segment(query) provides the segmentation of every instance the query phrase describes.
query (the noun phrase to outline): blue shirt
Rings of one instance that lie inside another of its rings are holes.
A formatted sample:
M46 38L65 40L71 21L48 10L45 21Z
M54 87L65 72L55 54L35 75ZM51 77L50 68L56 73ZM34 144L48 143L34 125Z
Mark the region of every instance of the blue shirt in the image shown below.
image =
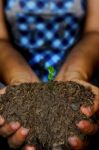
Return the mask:
M81 32L81 24L85 14L85 0L7 0L5 7L5 12L6 18L10 28L9 27L10 34L11 32L13 42L18 46L18 50L24 55L28 62L38 76L42 81L48 81L48 68L49 66L53 66L56 70L55 75L56 77L56 75L64 61L68 52L75 43L76 43L80 36Z

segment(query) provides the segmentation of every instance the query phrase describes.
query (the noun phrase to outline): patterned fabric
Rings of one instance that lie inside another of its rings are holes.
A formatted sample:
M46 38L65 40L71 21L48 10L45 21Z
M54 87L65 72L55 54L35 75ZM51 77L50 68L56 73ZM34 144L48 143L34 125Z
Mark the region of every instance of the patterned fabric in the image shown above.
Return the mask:
M19 46L22 51L21 52L26 58L28 62L39 77L41 80L46 81L48 80L48 69L49 65L54 67L56 71L55 75L56 75L61 66L62 63L65 58L68 51L75 43L78 39L80 34L81 24L81 22L84 16L85 12L85 0L7 0L5 11L7 20L10 26L10 30L12 34L14 42L18 46Z

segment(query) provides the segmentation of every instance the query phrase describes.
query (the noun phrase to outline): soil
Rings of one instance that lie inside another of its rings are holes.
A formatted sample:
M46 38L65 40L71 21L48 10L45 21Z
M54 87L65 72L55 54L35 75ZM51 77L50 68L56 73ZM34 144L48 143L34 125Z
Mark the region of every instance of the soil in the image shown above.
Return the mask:
M8 122L11 121L19 121L25 127L30 128L30 131L28 136L26 140L26 143L32 144L36 146L38 150L71 150L71 149L68 143L68 137L74 135L78 135L85 141L87 137L83 134L80 131L76 126L75 123L79 122L80 120L84 119L88 120L88 119L85 115L81 114L80 109L81 105L92 105L94 100L95 96L90 88L86 88L83 86L75 82L70 81L66 82L62 82L50 81L52 82L44 83L25 83L20 85L8 86L5 94L0 96L0 114L4 116L4 118L6 118ZM93 121L90 117L89 121Z

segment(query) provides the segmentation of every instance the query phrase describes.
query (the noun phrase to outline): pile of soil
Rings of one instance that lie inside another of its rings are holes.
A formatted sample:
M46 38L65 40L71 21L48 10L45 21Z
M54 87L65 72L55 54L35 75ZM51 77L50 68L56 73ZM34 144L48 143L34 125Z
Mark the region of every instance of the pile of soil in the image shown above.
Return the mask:
M26 140L27 143L31 144L36 145L38 150L69 150L71 149L68 143L68 137L74 135L78 135L83 139L87 137L81 133L79 129L78 130L75 124L77 122L78 122L83 119L88 119L86 116L80 113L80 109L81 105L92 105L94 100L95 96L90 88L86 88L83 86L75 82L70 81L66 82L60 82L52 81L54 82L42 83L25 83L20 85L8 86L5 94L0 96L0 114L4 116L4 118L6 118L8 122L11 121L17 121L21 122L24 127L30 128L30 132Z

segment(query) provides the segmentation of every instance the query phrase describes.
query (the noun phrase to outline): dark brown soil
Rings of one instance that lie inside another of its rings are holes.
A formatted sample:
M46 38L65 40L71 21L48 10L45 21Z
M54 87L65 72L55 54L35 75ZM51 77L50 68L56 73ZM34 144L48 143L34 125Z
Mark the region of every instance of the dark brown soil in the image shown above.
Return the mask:
M0 114L2 114L7 120L8 121L20 121L24 127L31 128L30 133L26 141L28 143L33 144L37 146L39 150L69 150L71 149L69 145L68 144L68 137L72 135L79 135L82 139L86 138L86 136L81 133L76 127L75 123L83 119L88 119L87 117L80 113L80 107L82 104L87 105L92 105L95 97L90 88L86 88L83 86L75 82L69 81L67 82L60 82L38 83L27 83L15 86L8 86L5 94L0 96Z

